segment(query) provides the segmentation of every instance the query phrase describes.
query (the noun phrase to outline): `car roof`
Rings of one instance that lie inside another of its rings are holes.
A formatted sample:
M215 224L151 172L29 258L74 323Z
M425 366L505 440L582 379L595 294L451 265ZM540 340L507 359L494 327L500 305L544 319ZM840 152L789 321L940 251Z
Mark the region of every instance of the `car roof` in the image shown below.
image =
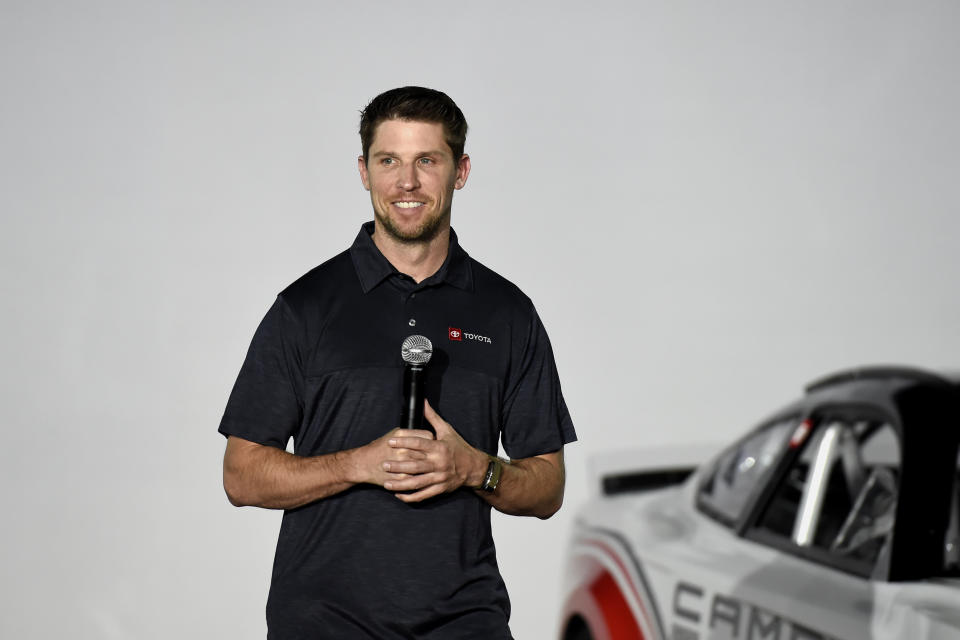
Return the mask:
M808 393L819 389L859 380L889 380L893 379L912 380L919 384L928 384L938 386L944 385L956 387L960 387L960 370L953 371L949 370L936 372L909 367L884 365L853 368L839 371L817 379L808 384L805 389Z

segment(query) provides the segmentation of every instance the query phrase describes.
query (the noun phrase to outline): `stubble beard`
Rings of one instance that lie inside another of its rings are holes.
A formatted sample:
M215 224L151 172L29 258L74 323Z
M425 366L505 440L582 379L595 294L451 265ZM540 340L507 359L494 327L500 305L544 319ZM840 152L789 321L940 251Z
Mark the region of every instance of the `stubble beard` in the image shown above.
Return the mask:
M374 213L378 224L388 236L399 242L406 244L429 243L449 224L450 216L450 209L448 208L438 215L426 218L411 230L405 230L396 225L391 218L374 207Z

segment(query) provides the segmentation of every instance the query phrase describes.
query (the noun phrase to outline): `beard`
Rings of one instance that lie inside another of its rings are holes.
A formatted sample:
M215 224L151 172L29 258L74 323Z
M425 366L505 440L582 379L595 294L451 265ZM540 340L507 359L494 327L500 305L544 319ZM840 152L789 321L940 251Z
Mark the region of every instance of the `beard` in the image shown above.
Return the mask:
M426 243L432 240L449 224L450 212L449 208L437 215L428 217L411 229L405 229L396 224L388 215L382 212L375 206L374 212L377 222L387 235L400 242L407 244Z

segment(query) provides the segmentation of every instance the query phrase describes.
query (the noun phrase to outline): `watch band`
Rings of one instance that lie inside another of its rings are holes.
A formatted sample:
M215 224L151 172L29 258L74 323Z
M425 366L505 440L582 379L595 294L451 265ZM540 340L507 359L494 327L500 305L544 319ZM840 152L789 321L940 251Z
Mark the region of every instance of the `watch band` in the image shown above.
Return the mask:
M504 461L497 457L493 456L489 456L489 461L486 473L483 481L477 489L490 493L494 492L499 485L503 469Z

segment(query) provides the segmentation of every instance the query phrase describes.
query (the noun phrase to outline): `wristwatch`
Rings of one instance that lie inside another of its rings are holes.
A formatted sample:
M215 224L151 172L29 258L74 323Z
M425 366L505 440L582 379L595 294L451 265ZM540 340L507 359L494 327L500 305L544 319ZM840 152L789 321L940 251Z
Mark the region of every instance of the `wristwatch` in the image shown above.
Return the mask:
M498 486L502 475L504 461L495 456L488 456L489 461L486 473L482 482L478 489L492 494Z

